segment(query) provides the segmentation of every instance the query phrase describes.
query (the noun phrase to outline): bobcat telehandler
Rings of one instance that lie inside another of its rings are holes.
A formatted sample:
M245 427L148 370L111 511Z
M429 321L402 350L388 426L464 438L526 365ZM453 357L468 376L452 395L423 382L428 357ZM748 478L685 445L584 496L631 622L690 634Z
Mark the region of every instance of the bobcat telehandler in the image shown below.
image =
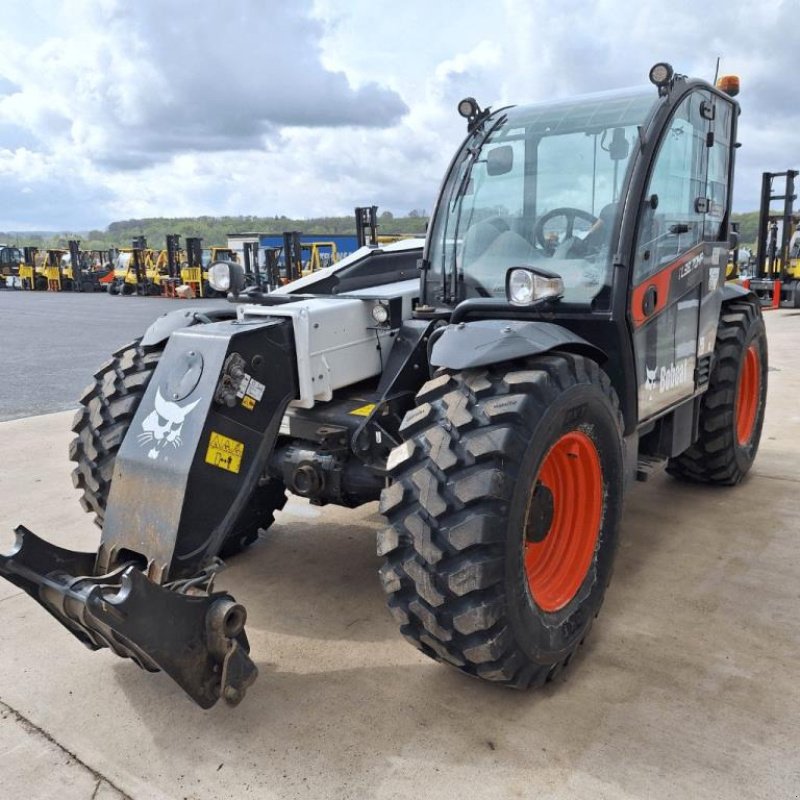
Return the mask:
M724 281L738 113L733 80L716 87L658 64L650 72L651 86L489 111L468 97L458 105L469 132L446 172L426 240L360 249L346 259L268 294L244 287L243 267L221 261L210 266L209 279L235 301L229 310L179 310L158 319L137 342L114 353L82 397L70 453L84 506L103 527L97 553L72 552L18 527L14 549L0 559L0 574L28 593L83 643L128 657L147 670L164 670L201 706L240 700L258 670L248 654L244 606L212 587L219 560L245 548L284 505L287 490L318 503L353 507L378 499L388 524L378 535L380 578L401 633L420 651L469 675L516 688L540 686L567 665L598 614L612 571L625 489L660 463L680 480L728 486L739 483L753 464L760 439L767 387L767 345L759 301L745 289Z

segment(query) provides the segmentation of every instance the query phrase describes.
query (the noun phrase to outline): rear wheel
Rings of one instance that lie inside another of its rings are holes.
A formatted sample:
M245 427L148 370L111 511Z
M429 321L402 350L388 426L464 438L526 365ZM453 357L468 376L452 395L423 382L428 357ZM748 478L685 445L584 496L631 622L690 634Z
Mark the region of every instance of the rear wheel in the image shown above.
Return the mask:
M79 402L81 406L75 417L72 429L77 437L70 443L69 458L77 464L72 473L74 486L82 491L81 504L86 511L95 514L95 523L102 527L113 474L115 458L154 372L163 351L163 344L145 347L138 341L117 350L95 375L94 381L85 391ZM279 481L272 480L257 488L219 552L224 559L242 551L256 540L260 529L268 528L274 520L274 512L283 508L286 502L285 486Z
M766 404L768 357L766 333L760 306L756 300L746 298L727 303L723 307L718 328L713 367L708 388L701 403L698 439L688 450L668 462L667 471L675 477L685 481L727 485L734 485L740 482L753 464L759 445Z
M551 354L520 364L442 374L425 384L417 396L417 408L407 414L401 430L406 441L392 452L389 463L393 482L382 494L381 509L391 524L379 537L378 550L386 559L380 573L390 609L406 639L425 654L469 674L517 688L544 684L568 663L598 613L611 574L622 504L623 474L621 426L618 403L608 378L593 361L569 354Z

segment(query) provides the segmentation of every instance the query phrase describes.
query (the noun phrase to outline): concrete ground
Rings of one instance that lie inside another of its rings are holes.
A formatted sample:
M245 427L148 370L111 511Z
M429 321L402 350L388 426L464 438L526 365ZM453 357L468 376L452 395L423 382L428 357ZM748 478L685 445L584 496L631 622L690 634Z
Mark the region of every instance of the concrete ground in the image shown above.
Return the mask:
M250 641L261 675L240 707L199 711L167 677L145 673L106 652L92 653L82 647L26 596L0 583L0 798L337 798L770 798L800 797L800 545L798 541L800 422L797 348L800 314L780 311L767 314L772 366L767 420L758 461L744 485L732 490L684 486L661 474L629 493L614 580L590 639L562 678L538 693L515 693L477 682L426 659L401 640L385 607L376 574L375 531L382 524L374 506L353 512L290 501L274 527L250 552L232 561L223 581L248 608ZM0 423L0 548L5 549L18 522L68 547L94 549L99 534L77 504L66 457L70 413Z

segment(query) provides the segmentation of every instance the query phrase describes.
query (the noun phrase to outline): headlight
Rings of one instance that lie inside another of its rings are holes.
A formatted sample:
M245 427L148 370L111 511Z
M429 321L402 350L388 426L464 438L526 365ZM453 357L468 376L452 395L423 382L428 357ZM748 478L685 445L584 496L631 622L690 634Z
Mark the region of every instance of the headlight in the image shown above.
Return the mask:
M217 262L210 266L208 272L208 280L210 285L215 291L224 292L228 292L231 285L231 280L230 267L227 263Z
M525 306L544 299L560 297L564 292L564 283L561 277L553 273L525 268L510 268L507 274L506 281L506 295L510 304L518 306Z
M380 303L376 303L371 309L371 313L374 320L378 325L385 325L389 319L389 311L388 307Z

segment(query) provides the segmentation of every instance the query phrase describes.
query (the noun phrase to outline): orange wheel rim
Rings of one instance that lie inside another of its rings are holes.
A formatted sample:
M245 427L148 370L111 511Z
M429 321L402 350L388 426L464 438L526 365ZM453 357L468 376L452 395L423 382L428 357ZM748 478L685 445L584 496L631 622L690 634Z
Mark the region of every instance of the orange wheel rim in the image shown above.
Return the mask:
M598 451L592 439L583 432L572 431L559 438L546 454L528 501L524 531L524 567L530 592L537 605L546 612L555 612L567 605L576 595L587 574L593 559L599 536L603 507L603 475Z
M742 367L737 390L735 419L737 440L740 446L746 445L751 441L755 426L760 396L760 386L761 380L760 357L756 344L751 344L746 352Z

